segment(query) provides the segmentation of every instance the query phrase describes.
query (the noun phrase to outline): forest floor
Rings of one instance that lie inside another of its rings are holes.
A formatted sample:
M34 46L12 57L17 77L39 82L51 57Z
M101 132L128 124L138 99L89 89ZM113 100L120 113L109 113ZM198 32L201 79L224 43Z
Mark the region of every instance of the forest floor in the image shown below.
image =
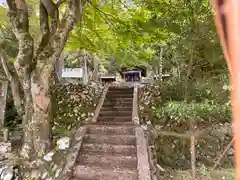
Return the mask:
M235 169L219 169L212 172L210 171L212 170L204 168L203 170L201 167L197 173L196 180L235 180ZM192 180L191 170L182 170L166 169L166 173L163 173L159 178L159 180Z

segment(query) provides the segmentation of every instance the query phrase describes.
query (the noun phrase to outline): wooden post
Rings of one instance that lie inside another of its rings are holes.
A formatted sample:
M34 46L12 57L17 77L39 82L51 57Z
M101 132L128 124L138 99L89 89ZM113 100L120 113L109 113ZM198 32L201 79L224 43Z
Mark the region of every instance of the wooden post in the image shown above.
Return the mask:
M87 57L84 49L84 69L83 80L83 84L85 84L85 86L88 82L88 75L87 62Z

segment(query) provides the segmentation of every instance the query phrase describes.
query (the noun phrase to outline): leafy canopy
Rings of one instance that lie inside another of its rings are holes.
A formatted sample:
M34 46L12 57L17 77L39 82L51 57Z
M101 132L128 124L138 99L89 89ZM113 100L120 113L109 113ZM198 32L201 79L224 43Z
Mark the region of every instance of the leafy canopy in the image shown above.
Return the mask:
M166 42L169 37L169 33L161 28L155 28L149 27L149 22L153 17L154 14L147 8L147 6L137 1L129 7L125 2L117 1L92 1L87 4L84 17L82 22L73 32L66 49L69 51L77 51L75 50L85 49L90 52L95 53L99 56L104 58L113 56L119 66L133 66L139 64L145 64L151 59L155 52L153 45Z

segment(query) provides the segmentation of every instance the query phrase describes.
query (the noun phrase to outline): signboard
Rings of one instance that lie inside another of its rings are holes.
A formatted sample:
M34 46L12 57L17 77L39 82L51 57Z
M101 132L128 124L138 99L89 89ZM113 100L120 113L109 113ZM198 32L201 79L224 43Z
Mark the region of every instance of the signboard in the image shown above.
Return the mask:
M83 74L84 74L83 68L63 68L62 71L62 77L65 78L83 78Z

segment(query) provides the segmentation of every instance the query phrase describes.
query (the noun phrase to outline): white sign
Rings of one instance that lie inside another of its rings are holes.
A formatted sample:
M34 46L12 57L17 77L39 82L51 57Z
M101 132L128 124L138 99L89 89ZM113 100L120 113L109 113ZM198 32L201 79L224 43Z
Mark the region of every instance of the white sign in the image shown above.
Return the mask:
M83 68L63 68L62 71L62 77L67 78L83 78Z

